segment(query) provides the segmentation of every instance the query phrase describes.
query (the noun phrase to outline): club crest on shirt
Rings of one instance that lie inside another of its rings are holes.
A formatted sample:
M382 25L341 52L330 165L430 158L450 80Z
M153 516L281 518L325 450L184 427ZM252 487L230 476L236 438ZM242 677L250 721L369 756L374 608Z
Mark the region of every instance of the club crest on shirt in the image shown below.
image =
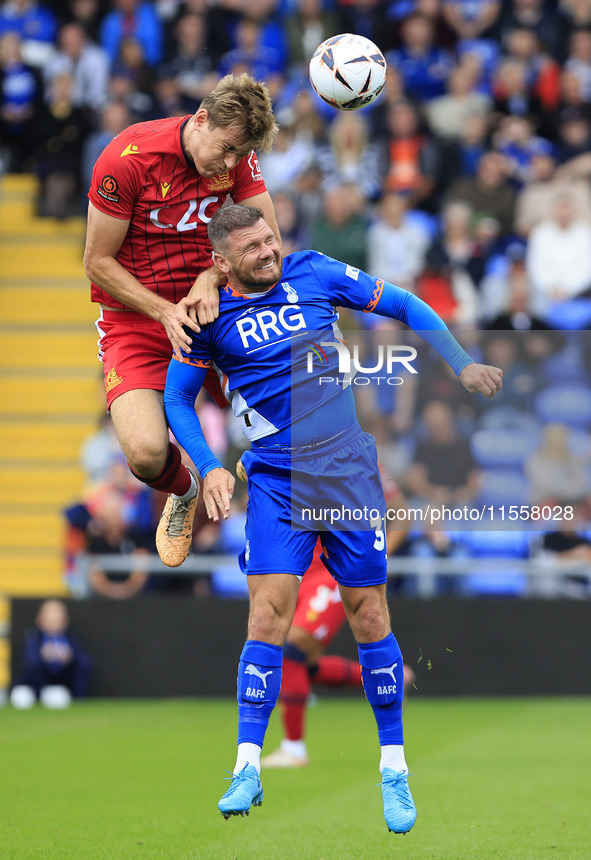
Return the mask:
M105 377L105 388L107 393L122 382L124 380L117 373L115 367L112 367L107 373Z
M221 191L230 189L233 184L228 171L227 171L208 179L208 191Z
M105 175L97 189L97 193L106 200L114 203L118 203L121 197L116 193L118 190L118 183L114 176L109 175Z

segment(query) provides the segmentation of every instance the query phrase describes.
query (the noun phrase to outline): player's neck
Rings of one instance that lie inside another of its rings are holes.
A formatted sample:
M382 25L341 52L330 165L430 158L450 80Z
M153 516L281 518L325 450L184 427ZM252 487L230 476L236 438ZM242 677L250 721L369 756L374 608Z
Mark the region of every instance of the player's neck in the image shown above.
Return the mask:
M228 279L228 284L234 292L238 293L245 296L255 297L263 296L272 290L276 285L275 283L268 287L260 286L247 286L239 282L234 282L230 279Z

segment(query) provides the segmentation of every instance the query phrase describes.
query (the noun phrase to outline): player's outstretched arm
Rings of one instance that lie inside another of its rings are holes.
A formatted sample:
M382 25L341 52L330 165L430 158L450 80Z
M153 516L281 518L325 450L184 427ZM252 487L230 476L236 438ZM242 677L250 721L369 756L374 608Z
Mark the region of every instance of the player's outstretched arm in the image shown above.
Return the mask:
M503 370L497 367L477 363L473 363L466 366L459 374L459 378L463 386L471 393L479 393L488 398L494 397L502 387Z

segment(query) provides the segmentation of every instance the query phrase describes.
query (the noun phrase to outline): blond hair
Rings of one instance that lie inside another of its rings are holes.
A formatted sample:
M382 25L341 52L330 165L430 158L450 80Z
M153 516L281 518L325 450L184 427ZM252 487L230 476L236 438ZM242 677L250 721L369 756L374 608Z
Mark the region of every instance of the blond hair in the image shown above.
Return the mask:
M272 105L268 90L264 83L257 81L245 72L237 76L229 74L222 78L217 85L203 100L200 106L208 111L210 124L214 127L226 128L236 123L241 125L246 137L245 150L253 149L267 153L272 147L278 128L272 110Z

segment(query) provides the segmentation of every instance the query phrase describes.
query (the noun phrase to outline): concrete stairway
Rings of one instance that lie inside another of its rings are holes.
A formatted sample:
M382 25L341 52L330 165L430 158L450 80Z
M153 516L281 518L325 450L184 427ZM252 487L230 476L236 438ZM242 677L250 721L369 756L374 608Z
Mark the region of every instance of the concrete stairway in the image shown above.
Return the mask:
M88 284L83 269L84 220L76 218L62 223L35 217L36 182L32 176L6 175L0 178L0 596L64 595L63 573L63 508L80 498L84 478L78 462L81 441L93 431L104 404L100 368L96 355L96 307L90 303Z

